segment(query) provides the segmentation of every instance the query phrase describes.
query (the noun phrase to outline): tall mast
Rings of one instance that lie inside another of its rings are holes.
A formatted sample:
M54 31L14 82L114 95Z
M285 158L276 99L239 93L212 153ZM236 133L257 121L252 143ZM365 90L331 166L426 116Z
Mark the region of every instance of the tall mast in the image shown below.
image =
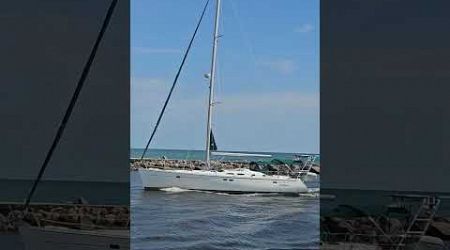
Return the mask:
M216 64L217 46L219 35L219 20L220 14L221 0L216 0L216 7L215 22L213 38L212 59L211 63L211 67L209 87L209 95L208 114L207 119L206 152L206 163L208 170L210 167L210 152L211 134L211 130L212 114L214 102L214 88L216 68Z

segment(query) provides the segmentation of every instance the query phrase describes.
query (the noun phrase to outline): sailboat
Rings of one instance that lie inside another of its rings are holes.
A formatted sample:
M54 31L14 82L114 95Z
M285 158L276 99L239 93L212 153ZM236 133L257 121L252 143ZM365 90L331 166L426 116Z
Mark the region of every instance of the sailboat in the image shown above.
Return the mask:
M300 177L294 178L288 176L278 175L269 175L259 172L246 169L215 170L211 168L211 157L212 151L216 151L217 147L214 138L211 125L214 102L214 87L216 71L216 63L217 47L219 35L219 20L221 5L221 0L216 0L213 40L211 70L207 77L209 81L209 97L207 122L205 158L206 170L176 169L140 168L138 171L144 188L148 190L157 190L174 187L190 190L196 190L231 193L298 193L307 192L308 189ZM158 122L162 116L160 115Z

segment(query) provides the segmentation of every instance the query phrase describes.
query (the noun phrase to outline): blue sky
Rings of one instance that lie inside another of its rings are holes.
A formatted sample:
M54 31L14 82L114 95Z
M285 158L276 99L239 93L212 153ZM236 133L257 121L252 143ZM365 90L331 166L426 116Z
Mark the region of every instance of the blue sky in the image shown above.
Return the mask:
M219 150L286 152L319 152L319 0L222 0L221 37L219 42L216 99L220 104L216 105L213 120L213 129ZM131 8L131 148L144 148L161 109L204 4L205 0L132 0ZM202 76L209 72L210 64L214 9L213 0L209 7L161 124L150 147L170 149L203 149L205 144L208 84Z

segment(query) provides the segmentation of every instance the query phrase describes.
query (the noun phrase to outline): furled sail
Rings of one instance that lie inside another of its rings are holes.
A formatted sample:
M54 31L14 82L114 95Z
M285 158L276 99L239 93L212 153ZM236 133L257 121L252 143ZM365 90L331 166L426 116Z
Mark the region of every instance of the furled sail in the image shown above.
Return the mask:
M217 146L214 138L212 130L211 130L210 134L211 132L210 139L211 137L210 142L210 150L214 151L217 150Z

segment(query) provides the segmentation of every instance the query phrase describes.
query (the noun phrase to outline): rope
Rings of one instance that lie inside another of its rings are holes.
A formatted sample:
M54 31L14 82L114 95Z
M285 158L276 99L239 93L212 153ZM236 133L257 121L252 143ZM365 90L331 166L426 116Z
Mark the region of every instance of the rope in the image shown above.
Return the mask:
M201 15L194 32L192 37L187 48L174 80L172 86L166 99L163 107L160 113L156 124L151 135L141 156L140 160L143 160L144 157L153 138L162 118L171 96L175 87L180 74L185 62L191 48L193 42L198 30L203 18L207 8L209 1L210 0L207 0L207 1L204 7Z
M86 79L89 72L97 51L104 34L109 23L115 7L117 3L117 0L113 0L110 5L100 31L90 54L87 62L84 67L69 105L66 111L62 121L59 127L56 135L51 146L41 167L37 177L34 182L32 187L26 199L25 204L25 211L28 207L37 186L40 181L51 158L55 149L59 142L62 136L68 121L70 117Z

